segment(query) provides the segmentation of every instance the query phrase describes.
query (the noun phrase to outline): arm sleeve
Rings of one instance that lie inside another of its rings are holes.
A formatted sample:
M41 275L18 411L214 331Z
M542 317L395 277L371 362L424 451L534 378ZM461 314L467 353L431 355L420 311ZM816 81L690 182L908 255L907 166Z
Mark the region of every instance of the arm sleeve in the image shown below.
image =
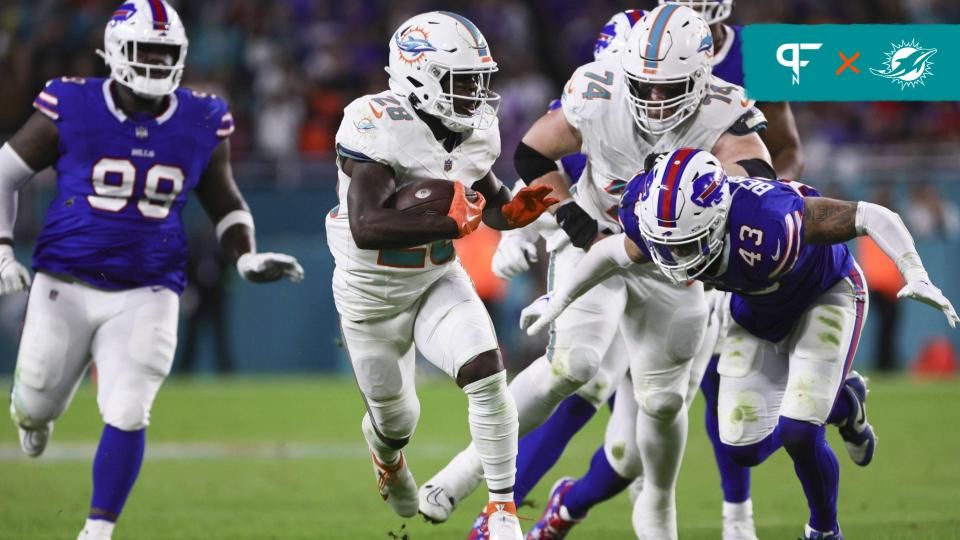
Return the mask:
M8 238L12 239L14 226L16 219L18 200L18 191L30 178L35 173L13 149L9 144L4 144L0 151L0 238Z
M564 306L568 305L583 294L618 270L634 265L626 250L624 233L607 237L593 245L577 265L573 273L566 279L561 281L551 294L553 302L557 302Z
M858 235L868 235L897 266L900 272L907 282L924 279L928 279L926 271L918 254L912 237L898 214L882 206L860 200L857 207L855 226Z

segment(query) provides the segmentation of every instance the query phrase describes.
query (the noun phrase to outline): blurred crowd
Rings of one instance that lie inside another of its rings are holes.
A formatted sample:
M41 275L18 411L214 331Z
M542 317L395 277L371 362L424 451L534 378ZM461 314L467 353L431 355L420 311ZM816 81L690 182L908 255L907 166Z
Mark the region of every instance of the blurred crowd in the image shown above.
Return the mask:
M512 178L508 160L517 140L555 94L575 67L590 60L596 32L614 11L634 7L650 8L655 1L503 0L467 1L307 0L172 0L185 22L190 40L186 85L227 96L239 126L232 140L235 156L282 160L289 157L329 158L343 107L354 97L386 88L387 41L393 30L409 15L431 9L448 9L469 16L483 30L502 69L493 84L503 97L501 118L506 168L497 172ZM63 75L105 75L105 69L94 51L101 46L103 26L119 0L5 0L0 6L0 88L0 134L14 131L30 113L31 99L47 79ZM872 104L818 103L794 107L805 143L955 142L960 135L960 106L955 103L876 103ZM735 5L733 23L773 22L806 23L856 22L865 23L944 23L960 21L960 3L950 0L853 0L845 2L793 0L777 2L742 1Z

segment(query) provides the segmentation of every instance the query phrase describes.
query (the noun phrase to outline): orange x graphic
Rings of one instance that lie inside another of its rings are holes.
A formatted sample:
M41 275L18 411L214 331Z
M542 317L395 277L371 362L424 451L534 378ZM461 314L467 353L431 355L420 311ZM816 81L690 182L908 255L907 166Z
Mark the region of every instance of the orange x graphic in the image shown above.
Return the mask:
M859 75L860 71L857 67L853 65L853 62L860 56L860 52L856 52L848 59L842 52L838 51L839 55L843 61L842 65L836 70L835 75L839 76L843 71L848 68Z

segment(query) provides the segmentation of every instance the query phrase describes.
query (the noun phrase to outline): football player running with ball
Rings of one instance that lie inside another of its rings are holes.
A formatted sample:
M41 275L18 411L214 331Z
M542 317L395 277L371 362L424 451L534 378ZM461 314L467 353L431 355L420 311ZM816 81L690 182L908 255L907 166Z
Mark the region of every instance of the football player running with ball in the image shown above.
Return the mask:
M10 409L25 454L39 457L49 442L55 421L68 406L92 358L98 369L97 403L105 424L93 464L93 491L88 521L79 536L80 540L108 540L140 470L152 403L173 362L177 335L179 295L184 289L188 250L181 212L192 189L215 225L222 248L236 263L240 275L251 282L300 281L304 272L293 256L255 252L253 219L232 177L229 140L235 124L224 100L179 87L189 43L177 12L163 0L132 0L124 3L113 15L105 29L103 57L110 70L110 79L66 78L50 80L34 101L35 113L0 149L0 281L3 293L16 292L30 286L30 272L13 258L12 239L19 190L37 170L55 167L58 187L34 250L34 275L19 349Z
M327 216L327 239L336 262L333 280L334 299L340 315L344 341L367 407L361 429L369 446L380 493L397 514L408 518L418 512L417 486L402 450L414 432L420 409L414 386L415 349L457 382L467 396L470 431L489 491L487 534L492 538L522 538L513 498L517 442L517 410L507 384L493 327L483 304L456 257L451 240L470 234L483 222L498 230L527 226L556 201L548 197L550 187L521 189L513 198L490 171L501 150L497 114L499 97L490 90L490 77L498 70L485 38L470 20L450 12L429 12L405 21L390 38L389 90L355 99L347 108L337 136L340 205ZM403 212L390 206L397 188L432 178L452 181L454 196L447 214Z
M842 540L837 514L839 464L825 437L825 424L837 425L848 449L867 460L876 440L866 419L864 387L846 384L869 304L862 273L844 243L858 236L869 235L896 264L907 283L897 296L916 299L943 312L952 328L960 321L952 305L929 279L909 233L897 214L873 203L841 201L822 197L803 185L726 175L719 159L704 150L684 148L658 156L652 170L638 175L628 184L618 212L626 234L607 238L595 245L567 281L526 309L521 323L531 334L542 330L579 296L609 275L637 263L650 263L677 284L698 280L731 293L730 310L733 319L720 347L719 438L738 464L755 467L782 446L793 461L811 513L802 537L811 540Z
M769 154L756 132L764 127L764 118L739 87L711 76L713 45L709 27L694 10L673 4L660 6L643 16L630 32L620 54L579 67L563 89L561 109L544 115L529 129L515 153L515 165L520 176L529 186L550 185L561 202L550 209L566 236L566 244L555 247L551 263L553 283L564 283L589 248L603 233L618 232L617 204L626 180L644 168L645 156L687 144L712 148L731 170L774 178ZM641 406L636 417L636 442L643 461L644 485L634 517L635 530L651 538L676 539L675 485L686 438L687 416L685 403L693 358L707 327L708 310L701 285L675 285L653 270L640 267L612 276L555 322L546 353L510 382L519 412L521 435L540 425L564 398L579 390L599 373L605 373L608 396L630 368L633 380L632 392ZM421 512L439 521L447 519L456 504L476 488L480 480L480 462L474 447L468 447L421 488ZM573 196L555 161L579 151L587 155L587 162ZM614 460L610 465L625 484L638 475L629 460Z

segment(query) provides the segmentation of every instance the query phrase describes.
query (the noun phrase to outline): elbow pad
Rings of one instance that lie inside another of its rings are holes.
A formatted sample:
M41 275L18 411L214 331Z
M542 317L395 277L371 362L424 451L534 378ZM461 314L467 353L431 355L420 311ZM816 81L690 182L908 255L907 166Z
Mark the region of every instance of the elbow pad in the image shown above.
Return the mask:
M763 178L771 180L776 180L777 176L775 171L771 164L762 159L756 158L750 159L737 161L737 164L744 168L750 178Z
M558 171L558 167L556 163L521 141L518 145L514 157L514 164L519 177L529 184L544 175L554 171Z

